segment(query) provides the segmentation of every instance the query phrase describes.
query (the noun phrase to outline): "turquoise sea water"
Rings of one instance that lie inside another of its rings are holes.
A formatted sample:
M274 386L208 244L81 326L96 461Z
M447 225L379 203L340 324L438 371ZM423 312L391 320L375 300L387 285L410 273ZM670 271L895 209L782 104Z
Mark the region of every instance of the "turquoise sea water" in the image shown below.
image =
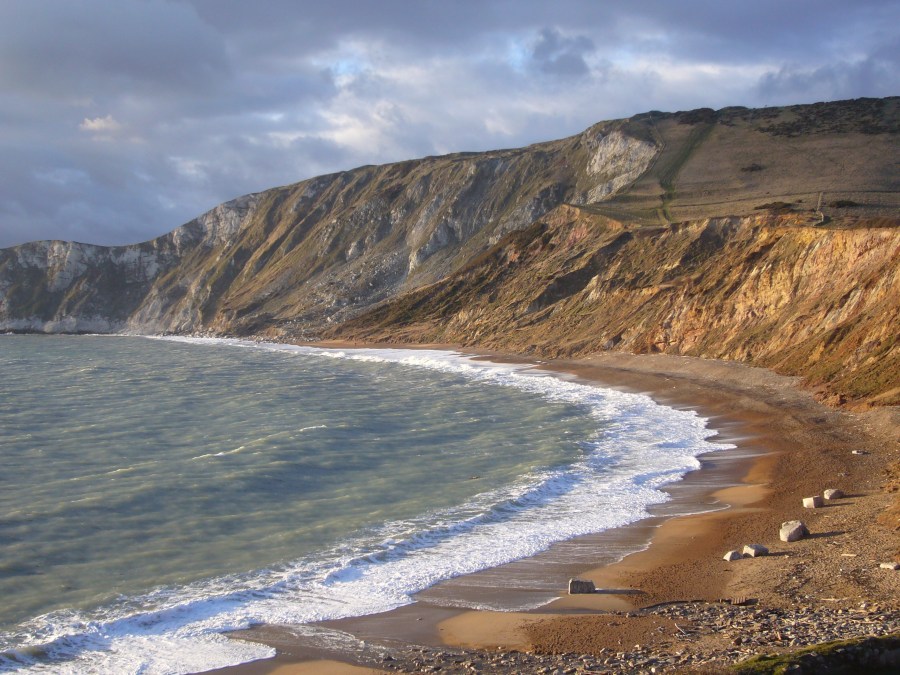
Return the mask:
M533 554L563 539L632 522L665 497L657 488L697 466L696 455L714 449L701 417L656 405L646 397L612 392L560 380L521 366L486 364L447 352L391 350L331 351L215 340L161 340L132 337L70 336L0 336L0 448L5 466L0 484L0 669L57 672L190 672L268 656L269 648L224 640L222 631L260 622L297 623L382 611L409 602L411 595L438 581Z

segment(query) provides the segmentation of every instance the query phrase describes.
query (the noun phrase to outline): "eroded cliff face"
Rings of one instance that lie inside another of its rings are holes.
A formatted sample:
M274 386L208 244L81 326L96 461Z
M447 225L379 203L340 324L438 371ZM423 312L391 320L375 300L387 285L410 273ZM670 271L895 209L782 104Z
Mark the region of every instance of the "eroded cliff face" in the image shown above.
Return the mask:
M129 246L107 247L72 242L40 241L0 250L0 329L45 332L159 332L172 325L194 325L177 316L197 282L185 277L176 279L187 260L202 258L228 245L246 224L258 201L258 195L248 195L221 205L159 239ZM165 284L171 293L164 302L153 302L158 289Z
M448 279L390 302L335 329L330 337L384 341L423 341L458 343L554 357L583 355L601 351L656 352L743 361L798 375L834 394L880 404L900 404L900 222L869 224L847 219L821 228L807 215L764 215L707 219L656 227L631 226L574 206L561 206L526 230L509 236L482 257Z
M565 201L583 202L616 192L643 172L658 150L654 142L623 133L622 122L602 123L575 137L522 149L424 159L328 175L228 202L167 235L139 245L111 248L64 242L38 242L0 251L0 330L250 333L265 330L301 337L317 333L322 325L339 321L400 292L441 279L508 232L526 227L536 218Z
M898 220L900 189L896 158L900 152L900 97L752 110L741 108L646 114L596 125L577 136L525 148L434 157L331 174L230 201L155 241L115 248L63 242L36 242L0 251L0 330L229 334L297 341L331 336L393 341L443 341L559 356L607 350L650 351L739 360L803 375L832 394L880 404L900 402L898 350Z

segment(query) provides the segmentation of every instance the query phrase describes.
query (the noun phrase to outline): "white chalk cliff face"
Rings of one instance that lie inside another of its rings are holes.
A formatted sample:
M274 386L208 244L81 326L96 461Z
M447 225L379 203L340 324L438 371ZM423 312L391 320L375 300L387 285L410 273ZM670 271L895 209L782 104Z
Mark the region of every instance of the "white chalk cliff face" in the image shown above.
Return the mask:
M658 153L659 149L655 143L633 139L618 131L599 135L592 146L593 152L588 168L589 175L601 182L588 190L582 203L592 203L599 202L627 186L644 173Z
M653 143L631 137L618 129L621 123L605 123L571 138L521 149L431 158L377 167L363 167L232 200L155 240L129 246L105 247L67 242L34 242L0 251L0 330L55 332L250 332L269 327L313 336L319 326L337 322L400 292L439 280L507 234L525 227L561 203L595 201L608 197L640 175L658 150Z
M161 324L134 322L134 313L141 308L160 277L177 268L185 256L221 247L235 237L257 199L257 195L249 195L224 204L164 236L148 242L126 246L108 247L61 241L40 241L0 250L0 329L45 332L154 332Z

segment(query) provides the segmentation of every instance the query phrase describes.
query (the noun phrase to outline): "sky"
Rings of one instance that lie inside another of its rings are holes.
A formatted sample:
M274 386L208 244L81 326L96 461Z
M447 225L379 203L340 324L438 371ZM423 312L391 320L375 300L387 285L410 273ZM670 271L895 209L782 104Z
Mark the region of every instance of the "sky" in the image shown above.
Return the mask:
M757 107L900 94L900 0L789 0L742 2L686 0L328 0L1 0L0 5L0 247L44 238L114 245L153 239L233 197L353 167L453 152L515 147L576 134L594 123L654 110L671 111L738 105Z

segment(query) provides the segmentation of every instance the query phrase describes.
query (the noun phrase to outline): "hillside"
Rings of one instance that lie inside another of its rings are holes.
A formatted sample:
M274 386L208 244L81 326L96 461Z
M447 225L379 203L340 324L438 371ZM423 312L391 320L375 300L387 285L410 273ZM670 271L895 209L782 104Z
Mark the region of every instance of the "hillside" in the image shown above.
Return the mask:
M527 226L537 217L564 202L583 203L613 192L642 173L656 154L656 146L622 132L622 121L600 124L575 137L522 149L430 158L327 175L228 202L167 235L143 244L111 248L60 242L37 242L0 251L0 329L180 332L215 331L244 334L270 328L306 335L402 291L439 280L507 233Z
M549 357L573 357L611 350L639 353L662 353L744 361L790 375L804 375L812 386L825 386L835 402L852 399L893 406L900 402L900 231L895 225L856 221L818 228L807 214L772 214L704 219L669 225L635 227L579 207L560 206L526 230L514 233L450 278L391 301L332 330L328 337L382 341L458 343Z
M388 340L442 340L548 355L577 355L606 350L672 353L741 360L804 376L830 396L877 404L900 403L898 330L900 174L897 169L900 97L751 110L740 108L669 113L654 112L595 125L576 136L524 148L426 158L332 174L233 200L160 238L133 246L103 247L67 242L34 242L0 251L0 330L252 334L290 341L330 337Z

